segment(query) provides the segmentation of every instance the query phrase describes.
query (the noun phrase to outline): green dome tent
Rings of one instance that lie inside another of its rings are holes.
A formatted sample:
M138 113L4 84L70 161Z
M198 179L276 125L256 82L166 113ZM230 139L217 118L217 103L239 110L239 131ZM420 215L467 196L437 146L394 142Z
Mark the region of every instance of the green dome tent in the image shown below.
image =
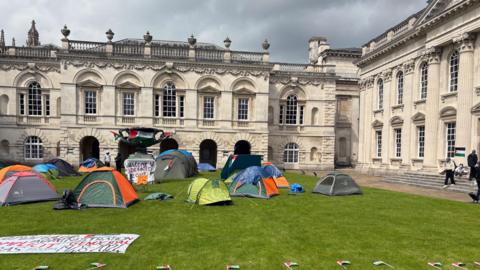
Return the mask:
M337 173L333 172L328 174L322 179L318 181L312 193L318 193L331 196L349 195L362 194L360 187L356 183L349 175L341 173Z
M188 189L188 195L187 202L193 203L201 205L223 204L227 204L231 203L231 198L227 187L222 181L218 180L211 180L203 178L196 178L190 185Z
M156 168L154 173L155 181L159 182L165 180L170 179L182 179L194 176L194 175L198 174L197 164L193 156L185 153L187 151L177 150L173 150L162 153L156 159Z

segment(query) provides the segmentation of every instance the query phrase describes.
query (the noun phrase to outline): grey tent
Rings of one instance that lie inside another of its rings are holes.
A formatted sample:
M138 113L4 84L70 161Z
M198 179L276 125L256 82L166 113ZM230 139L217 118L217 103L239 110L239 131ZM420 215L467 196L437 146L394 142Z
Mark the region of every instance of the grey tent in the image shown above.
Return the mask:
M173 150L165 153L160 154L156 159L156 168L154 173L155 181L161 181L169 179L182 179L194 176L194 175L198 174L197 164L193 156L185 153L186 151Z
M54 159L50 160L46 163L55 165L58 169L59 173L59 176L80 176L80 175L74 168L71 164L64 160L56 158L57 159Z
M349 175L341 173L334 173L336 172L327 174L323 179L318 181L314 189L313 188L313 193L318 193L331 196L349 195L362 194L360 187L356 183Z
M2 206L36 202L53 200L57 200L58 196L53 185L46 179L42 176L38 174L30 172L17 172L0 183L0 204Z

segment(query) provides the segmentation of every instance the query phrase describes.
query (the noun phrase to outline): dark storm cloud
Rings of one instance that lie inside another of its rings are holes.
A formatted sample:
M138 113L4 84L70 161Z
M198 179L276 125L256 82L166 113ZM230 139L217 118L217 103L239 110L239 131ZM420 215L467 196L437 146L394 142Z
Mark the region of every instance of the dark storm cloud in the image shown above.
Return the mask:
M60 44L61 35L59 30L66 23L71 30L70 39L106 41L104 32L110 27L116 34L114 39L129 38L141 38L148 29L155 39L174 40L186 40L189 34L194 33L199 41L223 45L223 40L228 35L233 42L232 49L241 50L260 50L262 41L267 37L271 44L271 57L273 61L307 62L307 41L311 36L320 35L327 37L332 47L357 47L426 6L426 0L244 0L178 0L174 1L144 0L49 0L11 1L4 0L0 1L0 28L5 29L7 42L14 36L18 44L24 44L30 21L35 18L42 43Z

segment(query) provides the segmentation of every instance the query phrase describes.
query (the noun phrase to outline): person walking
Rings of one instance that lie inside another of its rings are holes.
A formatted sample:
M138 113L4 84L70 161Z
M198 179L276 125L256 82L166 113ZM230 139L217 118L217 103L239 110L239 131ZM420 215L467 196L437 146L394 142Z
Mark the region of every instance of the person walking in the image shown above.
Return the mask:
M477 192L475 193L473 192L469 193L469 194L472 199L474 203L478 203L480 198L480 162L478 162L476 166L476 171L475 180L477 184Z
M107 151L104 156L104 162L107 167L110 167L111 157L109 152Z
M470 168L469 179L471 181L475 179L476 179L477 174L476 172L477 168L476 168L478 161L478 157L475 150L472 150L471 154L468 155L467 160L469 168Z
M455 185L454 175L455 165L454 161L449 157L447 157L444 165L445 175L445 182L443 188L446 188L450 186L449 182L448 181L450 178L451 184L451 185Z

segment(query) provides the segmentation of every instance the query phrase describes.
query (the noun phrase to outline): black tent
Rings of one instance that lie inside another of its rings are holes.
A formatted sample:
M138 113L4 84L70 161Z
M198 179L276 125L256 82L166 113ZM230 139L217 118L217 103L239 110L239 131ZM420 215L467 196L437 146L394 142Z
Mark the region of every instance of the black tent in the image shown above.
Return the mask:
M58 168L59 172L59 176L77 176L81 175L73 168L73 166L64 160L60 159L56 158L58 159L53 159L48 161L47 163L55 165Z

